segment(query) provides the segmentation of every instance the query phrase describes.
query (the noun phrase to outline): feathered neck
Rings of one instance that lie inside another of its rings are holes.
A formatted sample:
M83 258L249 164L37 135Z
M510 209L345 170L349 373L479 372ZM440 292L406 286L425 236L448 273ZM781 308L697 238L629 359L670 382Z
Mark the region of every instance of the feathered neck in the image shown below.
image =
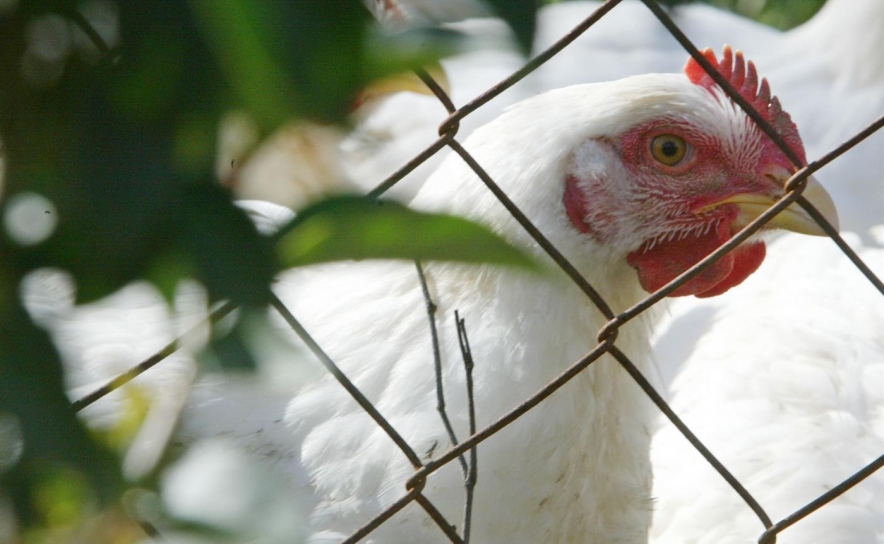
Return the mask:
M498 508L480 506L474 518L486 520L473 535L483 542L646 542L651 515L649 447L652 408L650 401L613 358L604 356L527 414L479 447L480 465L495 481L483 490L477 489L477 505L494 505L499 497L507 497L506 520ZM555 267L459 156L451 155L412 202L416 207L447 211L479 220L548 263L551 271L544 275L488 268L477 274L475 268L439 263L429 267L441 316L450 315L456 309L466 318L477 367L477 409L487 424L525 400L597 346L596 335L607 319L569 279ZM681 109L691 115L683 97L697 95L698 103L721 107L706 91L680 75L649 75L603 85L585 85L556 90L519 104L475 133L463 145L535 225L565 255L618 313L644 297L635 273L626 262L623 248L604 247L576 229L568 219L562 204L566 171L577 144L616 133L640 118ZM649 314L621 329L616 344L653 380L656 376L649 348ZM453 322L440 321L445 349L458 364ZM458 391L458 381L454 376L448 390Z

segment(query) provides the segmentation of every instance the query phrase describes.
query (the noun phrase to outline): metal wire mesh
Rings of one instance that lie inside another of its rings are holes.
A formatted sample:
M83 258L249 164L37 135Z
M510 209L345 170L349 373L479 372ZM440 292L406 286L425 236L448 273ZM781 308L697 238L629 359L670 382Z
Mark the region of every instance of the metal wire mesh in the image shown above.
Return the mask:
M641 0L684 48L794 163L797 171L786 184L786 193L777 203L718 249L660 289L625 311L615 314L607 302L532 223L456 138L460 121L483 106L557 54L594 25L619 4L621 0L609 0L545 51L529 61L520 69L467 104L457 108L442 88L425 71L417 73L449 112L448 118L440 125L438 139L368 194L380 196L433 155L446 147L461 157L531 237L573 281L606 318L607 322L597 333L597 345L553 380L506 414L484 428L475 429L475 418L469 436L458 442L449 426L449 435L454 446L425 463L408 443L336 365L280 300L274 299L272 305L347 391L396 444L415 469L405 485L403 496L342 541L348 544L360 541L402 509L413 502L419 504L452 543L469 542L471 485L476 482L476 447L535 407L605 354L610 354L641 388L659 409L753 511L765 528L758 538L759 543L775 543L778 534L805 518L884 466L884 453L841 483L780 520L773 521L763 507L678 417L627 356L616 346L619 329L738 246L793 202L802 206L884 297L884 285L823 217L801 195L808 177L884 126L884 116L818 160L804 165L776 131L702 55L655 0ZM467 500L464 528L460 533L423 492L428 477L453 461L460 464L466 480ZM156 355L101 389L75 403L78 411L159 362L174 351L177 343L173 343ZM425 288L428 313L435 341L434 304ZM462 350L465 357L469 356L468 337L458 318ZM233 310L226 305L212 313L213 322ZM440 412L444 415L444 397L439 379Z

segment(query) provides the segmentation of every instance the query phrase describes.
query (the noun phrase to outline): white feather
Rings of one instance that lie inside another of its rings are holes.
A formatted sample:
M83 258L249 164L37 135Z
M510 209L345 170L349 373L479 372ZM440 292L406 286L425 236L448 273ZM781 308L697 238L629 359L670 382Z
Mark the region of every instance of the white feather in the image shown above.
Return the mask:
M771 244L768 260L739 288L712 300L674 302L672 320L663 326L655 342L655 352L665 375L678 374L671 387L671 406L776 521L805 505L884 453L884 328L884 298L830 240L786 235ZM655 472L654 494L657 502L652 543L755 543L764 527L739 497L670 425L663 422L651 449ZM879 471L841 497L782 533L776 542L808 544L838 542L873 544L884 538L884 475ZM862 258L880 277L884 272L884 250L859 247L856 237L850 237Z

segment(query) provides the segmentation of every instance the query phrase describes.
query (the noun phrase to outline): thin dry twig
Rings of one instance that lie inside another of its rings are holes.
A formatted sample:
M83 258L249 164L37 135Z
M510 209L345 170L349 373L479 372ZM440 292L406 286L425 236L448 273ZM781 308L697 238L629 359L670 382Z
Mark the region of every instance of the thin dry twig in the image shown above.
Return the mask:
M458 445L458 440L446 410L442 370L442 363L435 317L437 310L437 306L431 297L423 268L420 262L415 261L416 267L426 305L431 334L434 358L434 368L436 381L437 409L445 427L452 445ZM465 495L464 518L462 532L464 544L469 544L475 481L476 483L477 452L476 448L471 448L470 453L471 459L468 465L464 455L459 455L458 459L464 479ZM473 361L463 323L455 310L455 318L460 346L464 361L469 412L470 428L470 433L474 435L476 428L472 377Z
M470 434L474 435L477 429L472 371L473 373L474 363L466 330L464 319L460 318L459 313L455 309L455 319L458 335L458 340L464 363L466 381L469 418ZM462 533L465 544L469 544L470 540L474 492L478 477L478 460L477 447L472 447L470 451L469 471L465 480L465 489L466 495L464 511L464 517Z
M415 261L417 271L427 311L431 336L436 384L437 409L452 445L456 445L458 441L446 410L443 379L441 354L435 318L437 307L431 297L422 265L419 261ZM459 460L464 478L468 475L468 467L465 457L461 455Z
M360 406L386 433L400 449L416 469L422 468L421 461L413 449L393 427L390 423L340 369L312 337L278 297L271 292L271 305L283 318L286 322L333 376L348 392L351 396ZM414 488L418 489L415 495L407 494L414 500L421 505L424 509L450 539L456 543L462 542L454 530L452 539L451 524L447 522L442 514L424 497L420 493L423 487L423 482ZM398 501L379 516L378 519L387 519L386 513L394 507L402 509L407 503L400 505Z
M429 462L422 468L416 471L406 483L407 488L417 487L422 484L429 475L437 471L458 456L494 435L543 401L563 386L607 351L614 340L610 337L598 345L569 367L536 393L496 420L444 453L438 458Z

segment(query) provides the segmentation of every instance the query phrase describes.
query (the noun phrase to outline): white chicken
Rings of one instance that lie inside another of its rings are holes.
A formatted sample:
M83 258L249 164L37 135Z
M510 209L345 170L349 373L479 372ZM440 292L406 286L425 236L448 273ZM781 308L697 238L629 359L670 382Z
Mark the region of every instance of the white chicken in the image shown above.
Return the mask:
M805 147L810 158L818 158L884 114L884 3L879 0L829 0L813 19L792 31L782 32L737 15L702 4L674 6L670 16L694 44L737 43L777 87L780 98L788 105L794 121L802 128ZM540 92L575 84L608 81L642 73L678 71L683 64L685 50L641 1L624 0L581 36L521 82L461 121L460 138L497 116L507 106ZM434 97L402 93L389 98L361 123L344 144L344 168L351 179L365 190L373 188L437 138L436 128L448 115ZM878 152L884 139L881 131L820 173L842 215L844 228L860 235L867 244L873 242L866 232L884 218L884 156ZM522 66L523 62L514 52L481 50L443 61L455 106L462 106ZM544 6L538 13L534 55L542 52L603 4L595 1L574 1ZM445 155L445 150L407 177L390 192L393 197L408 201ZM476 19L459 22L454 26L470 35L506 35L505 25L497 19ZM400 0L391 3L408 6L411 2Z
M665 384L684 369L670 398L676 408L762 501L775 519L805 504L884 452L880 363L884 358L881 332L881 298L831 244L804 244L786 239L779 243L772 270L795 269L791 287L772 290L766 282L775 272L761 274L741 290L716 299L681 298L672 306L655 345ZM681 29L696 43L727 41L741 44L772 79L802 132L809 156L818 158L884 114L884 3L879 0L830 0L810 22L786 34L703 5L679 6L671 14ZM654 450L655 490L659 511L655 518L653 542L755 542L762 526L733 490L699 458L668 424L664 424ZM675 69L684 51L642 3L625 1L522 84L541 88L608 79L659 69ZM821 171L843 216L843 226L858 233L866 245L881 247L882 239L871 231L884 220L884 156L880 152L884 131L880 131ZM880 542L882 537L884 486L879 473L840 500L782 535L783 542ZM545 7L539 14L536 51L548 47L601 4L594 2L568 2ZM377 157L394 166L395 127L394 100L390 101L385 119L369 119L366 125L388 135ZM828 379L839 386L814 390L813 395L780 394L812 385ZM846 287L866 294L853 296L848 307L830 294ZM476 79L458 78L460 64L448 64L453 90ZM840 334L825 334L816 327L824 314ZM410 127L407 145L418 148L417 129ZM855 315L867 315L869 327L851 325ZM493 115L494 103L476 112L480 115ZM421 171L405 181L419 186ZM472 90L474 96L488 87L483 81ZM466 56L456 62L471 66L473 61ZM875 258L874 249L865 249L865 258ZM799 269L799 263L816 264L809 269ZM775 402L777 411L761 408ZM363 170L368 179L376 172Z
M475 133L463 145L617 311L629 307L711 251L778 197L791 168L787 160L693 62L687 74L645 75L604 84L568 87L524 101ZM614 361L603 357L548 399L478 447L480 483L476 489L472 536L479 542L646 542L651 513L649 445L652 419L647 398ZM544 277L485 267L433 263L426 268L434 299L439 305L439 336L452 423L459 436L467 435L466 393L452 311L458 310L466 322L475 365L475 405L480 428L496 420L593 349L604 317L561 271ZM292 272L281 279L277 292L310 331L426 463L451 445L435 407L433 357L424 301L413 265L366 263L328 266ZM401 451L337 383L329 379L296 395L285 416L297 435L291 458L279 460L293 475L305 470L317 501L312 521L321 537L344 536L401 498L413 469ZM480 220L534 253L541 253L463 161L453 156L429 179L413 202L417 207L450 211ZM764 259L763 241L750 242L678 289L676 294L714 296L743 281ZM413 503L371 533L370 542L441 542L445 537ZM463 482L456 465L448 465L429 478L423 492L449 520L458 520L463 508ZM758 83L738 58L733 81L771 120L777 118L793 148L802 148L796 131ZM647 332L653 317L646 314L622 328L616 344L649 376L653 375ZM821 232L801 211L789 210L774 221L778 226L808 233ZM826 193L814 182L805 194L834 222L836 215Z

